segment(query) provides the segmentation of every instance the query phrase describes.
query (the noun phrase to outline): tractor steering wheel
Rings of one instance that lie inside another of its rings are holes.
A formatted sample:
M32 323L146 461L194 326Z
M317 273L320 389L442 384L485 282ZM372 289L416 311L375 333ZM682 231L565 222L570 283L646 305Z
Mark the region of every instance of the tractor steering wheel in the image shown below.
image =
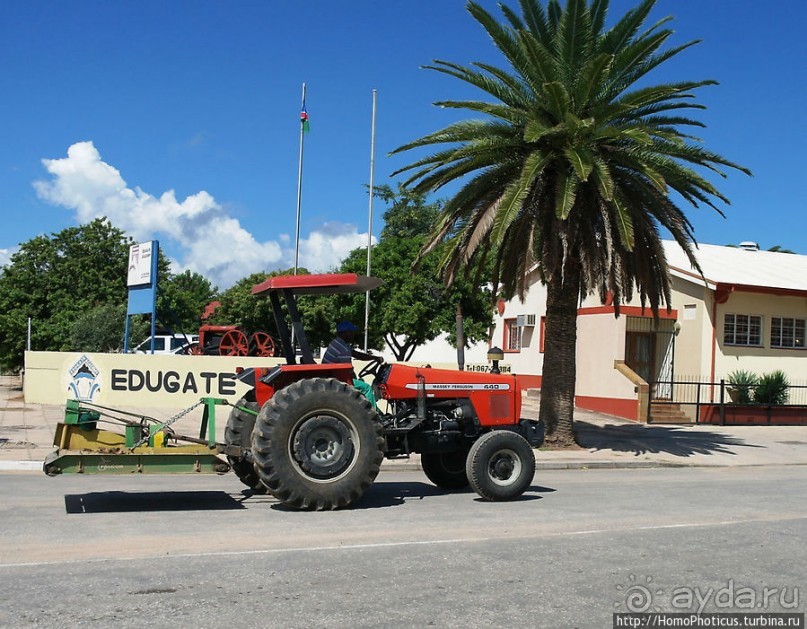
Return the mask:
M375 378L377 375L379 367L383 364L383 360L378 356L379 360L369 361L359 372L357 378L360 379L364 379L365 376L372 376Z

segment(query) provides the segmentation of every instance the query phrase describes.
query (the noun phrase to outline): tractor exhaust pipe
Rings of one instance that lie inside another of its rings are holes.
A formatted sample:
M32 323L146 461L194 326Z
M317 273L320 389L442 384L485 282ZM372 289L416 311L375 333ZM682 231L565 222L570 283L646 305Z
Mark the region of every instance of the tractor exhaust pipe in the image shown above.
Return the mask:
M417 387L417 405L416 412L418 420L425 420L426 416L426 396L425 377L418 372L417 377L418 382Z

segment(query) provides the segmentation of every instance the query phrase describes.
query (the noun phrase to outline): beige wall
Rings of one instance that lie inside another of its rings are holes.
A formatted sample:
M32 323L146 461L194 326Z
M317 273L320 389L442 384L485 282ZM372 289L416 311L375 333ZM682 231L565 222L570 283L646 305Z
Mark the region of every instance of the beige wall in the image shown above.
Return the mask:
M678 313L680 332L676 339L675 378L698 377L704 381L710 380L712 370L712 359L713 327L716 323L716 341L714 363L714 376L716 382L738 368L761 374L780 369L787 374L791 382L807 382L807 350L771 348L770 338L772 317L790 317L807 319L807 298L754 292L736 291L730 293L726 302L716 306L716 321L713 323L713 308L714 292L702 286L675 277L673 285L673 304ZM726 313L756 315L762 316L762 347L756 347L727 345L723 343L724 317ZM695 305L694 311L688 313L687 305Z
M233 378L237 367L270 366L281 363L283 359L274 358L86 353L26 352L25 361L24 395L27 403L63 404L66 399L77 398L112 407L132 407L143 406L179 409L193 404L201 397L222 397L234 402L249 388Z
M542 374L543 360L544 355L540 350L540 318L546 314L546 288L538 281L537 274L532 274L530 287L523 303L517 297L505 303L504 313L500 315L497 311L494 315L494 329L491 344L505 350L505 321L521 315L534 314L536 319L534 327L524 327L522 334L522 349L517 352L505 352L504 363L514 373L519 374L538 375Z
M758 375L776 370L784 371L792 383L807 383L807 349L783 349L770 347L771 317L791 317L807 319L807 298L735 291L730 294L726 303L718 305L717 314L717 354L715 364L715 374L716 380L723 378L736 369L750 370ZM725 313L756 315L762 316L762 347L731 346L723 344L723 323Z
M615 318L611 312L601 314L590 314L579 316L577 322L578 333L576 359L577 371L576 396L628 399L637 397L633 383L615 369L614 360L624 360L625 352L625 335L626 317Z
M675 351L674 374L675 378L701 378L708 381L711 366L712 320L712 303L713 293L704 286L699 286L679 278L673 278L672 303L678 314L677 321L680 327L675 340Z
M27 403L63 405L67 399L81 399L100 405L115 408L165 408L177 411L195 404L202 397L224 398L235 403L250 387L233 378L237 367L269 367L286 362L281 358L115 354L91 353L26 352L25 359L24 395ZM434 368L457 369L456 363L430 362ZM480 371L489 369L488 363L474 363L467 366L469 370ZM354 360L357 373L365 363ZM508 372L508 365L503 365L502 372Z

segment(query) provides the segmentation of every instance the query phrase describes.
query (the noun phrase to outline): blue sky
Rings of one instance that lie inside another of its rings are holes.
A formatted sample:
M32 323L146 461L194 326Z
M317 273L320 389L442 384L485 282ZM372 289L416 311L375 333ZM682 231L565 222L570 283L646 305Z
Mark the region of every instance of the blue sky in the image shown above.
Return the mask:
M137 2L5 0L0 15L0 117L3 127L0 157L0 264L23 242L105 214L139 241L157 238L176 266L201 272L223 288L249 273L287 267L293 262L301 84L306 81L311 133L306 135L301 230L301 265L325 271L350 249L366 243L372 89L378 89L375 182L395 184L389 174L418 155L387 156L393 148L467 115L431 105L435 100L479 96L455 79L419 67L436 58L460 63L501 61L482 29L468 14L462 0L246 1L237 2L141 0ZM756 239L764 249L777 244L806 254L805 172L807 62L807 1L783 0L765 4L748 0L659 0L654 17L674 15L674 45L698 38L705 40L656 72L655 82L711 77L721 84L701 90L700 101L710 109L697 114L709 127L699 132L707 147L753 170L754 178L733 172L719 187L732 201L725 220L707 208L689 211L699 241L718 245ZM635 5L634 0L611 0L611 19ZM383 205L376 201L373 234L382 228ZM494 1L482 4L496 12Z

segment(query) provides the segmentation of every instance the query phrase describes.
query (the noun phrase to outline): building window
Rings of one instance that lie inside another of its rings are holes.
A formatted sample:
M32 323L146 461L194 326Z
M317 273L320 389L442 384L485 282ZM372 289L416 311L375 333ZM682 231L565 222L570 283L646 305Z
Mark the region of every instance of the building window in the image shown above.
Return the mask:
M762 317L757 315L725 314L724 319L724 343L728 345L755 346L762 346Z
M805 319L773 317L771 319L771 347L782 348L795 348L799 349L805 347Z
M515 318L505 320L505 338L504 347L506 351L512 351L516 352L521 350L521 336L522 328L518 326L518 320Z

